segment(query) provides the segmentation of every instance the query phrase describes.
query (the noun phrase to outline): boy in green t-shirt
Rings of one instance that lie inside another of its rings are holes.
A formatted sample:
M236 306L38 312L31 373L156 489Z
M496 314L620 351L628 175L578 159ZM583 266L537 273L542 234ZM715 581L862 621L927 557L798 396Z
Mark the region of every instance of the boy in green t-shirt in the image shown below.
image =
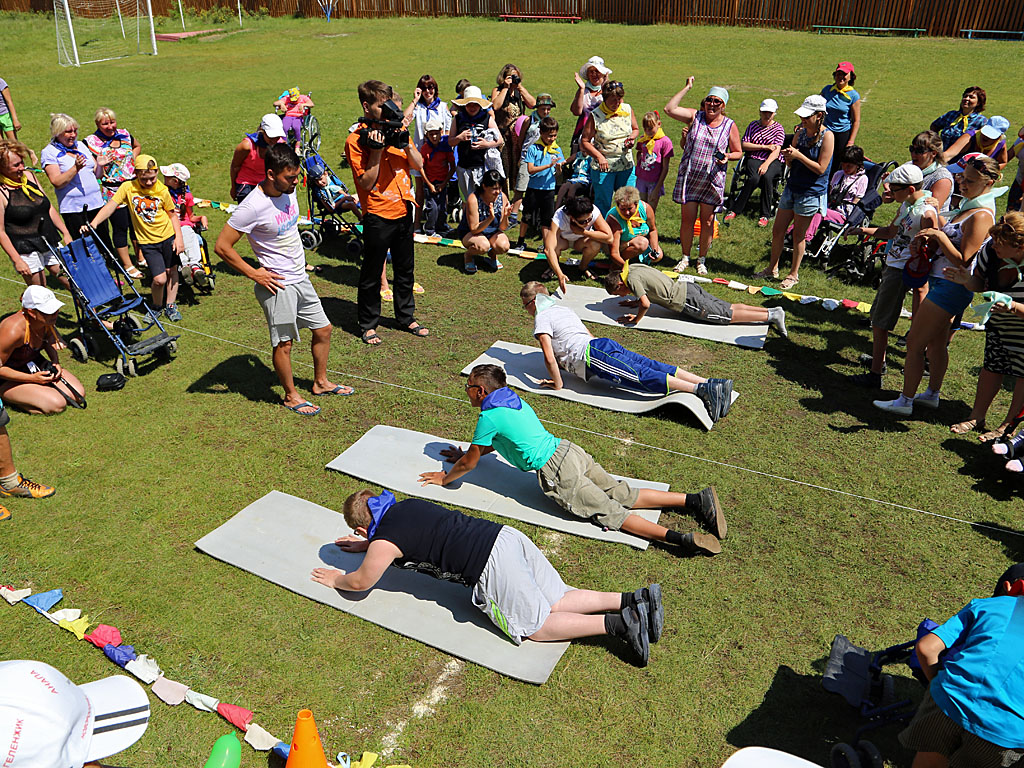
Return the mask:
M494 364L475 365L469 376L466 391L470 402L481 410L470 449L465 452L453 446L441 452L453 465L449 471L421 473L421 484L449 485L475 468L481 456L494 451L521 470L537 472L539 483L545 494L568 512L611 530L621 530L636 536L677 546L685 553L718 554L721 550L720 539L725 538L727 525L714 487L691 494L631 488L626 482L613 478L583 449L567 440L557 438L545 430L532 408L507 386L504 371ZM684 510L694 515L712 534L694 533L680 534L632 513L632 509Z

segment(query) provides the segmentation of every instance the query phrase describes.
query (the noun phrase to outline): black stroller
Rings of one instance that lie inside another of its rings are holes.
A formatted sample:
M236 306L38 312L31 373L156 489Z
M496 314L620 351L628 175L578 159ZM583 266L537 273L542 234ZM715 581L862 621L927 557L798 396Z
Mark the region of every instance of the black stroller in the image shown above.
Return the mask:
M347 220L345 213L358 211L358 202L349 192L348 188L319 155L314 152L306 156L303 163L306 179L308 206L308 222L300 237L303 247L308 250L316 249L326 238L333 238L343 234L347 236L345 247L349 257L356 258L362 253L363 246L360 228L356 222Z

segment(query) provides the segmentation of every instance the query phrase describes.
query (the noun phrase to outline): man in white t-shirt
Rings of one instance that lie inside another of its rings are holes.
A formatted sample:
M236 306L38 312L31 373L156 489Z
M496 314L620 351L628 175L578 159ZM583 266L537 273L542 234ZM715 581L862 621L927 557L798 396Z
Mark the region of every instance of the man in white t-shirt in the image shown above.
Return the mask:
M588 264L600 251L602 245L611 244L613 239L611 228L590 198L581 195L569 199L555 212L551 226L544 229L544 248L548 263L550 273L558 279L561 290L565 292L568 281L560 266L559 259L562 251L568 248L581 253L580 269L586 272Z
M284 142L271 147L265 156L266 176L263 182L250 193L231 216L218 237L215 248L217 254L231 267L255 282L254 291L267 319L273 350L273 365L285 392L284 405L291 411L304 416L315 416L322 410L298 394L294 383L291 361L292 343L299 340L299 328L312 328L312 354L314 362L313 395L351 395L353 388L334 384L327 379L326 372L332 328L306 272L304 252L298 232L299 210L295 190L300 170L300 161L292 148ZM255 269L239 255L234 246L245 233L260 266Z

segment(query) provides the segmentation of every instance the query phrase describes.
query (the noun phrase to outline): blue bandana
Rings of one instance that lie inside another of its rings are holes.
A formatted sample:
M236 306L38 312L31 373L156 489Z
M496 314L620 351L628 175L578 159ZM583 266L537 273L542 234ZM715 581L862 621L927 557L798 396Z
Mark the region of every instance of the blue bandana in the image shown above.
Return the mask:
M58 159L67 154L71 154L86 157L77 147L77 140L76 142L76 146L72 148L67 147L55 138L50 142L58 149Z
M372 497L367 500L367 505L371 514L372 519L367 532L367 538L372 539L376 532L380 522L384 515L396 502L395 496L389 491L385 490L380 495Z
M500 407L510 408L516 410L522 410L522 402L519 396L508 387L506 386L492 392L485 397L480 406L482 411Z
M130 135L127 131L119 129L115 129L114 135L108 138L99 128L93 133L101 143L101 148L104 149L108 148L113 142L118 141L125 143L130 143Z

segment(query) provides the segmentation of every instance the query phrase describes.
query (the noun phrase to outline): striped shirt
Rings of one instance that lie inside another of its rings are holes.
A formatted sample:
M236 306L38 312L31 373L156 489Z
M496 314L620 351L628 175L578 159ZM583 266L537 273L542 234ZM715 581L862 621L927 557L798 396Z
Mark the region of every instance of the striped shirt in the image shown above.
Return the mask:
M756 144L783 146L785 138L785 130L779 122L773 120L767 127L762 126L759 120L755 120L749 124L741 140L741 141ZM763 161L769 156L770 152L766 150L756 150L748 153L748 157Z

